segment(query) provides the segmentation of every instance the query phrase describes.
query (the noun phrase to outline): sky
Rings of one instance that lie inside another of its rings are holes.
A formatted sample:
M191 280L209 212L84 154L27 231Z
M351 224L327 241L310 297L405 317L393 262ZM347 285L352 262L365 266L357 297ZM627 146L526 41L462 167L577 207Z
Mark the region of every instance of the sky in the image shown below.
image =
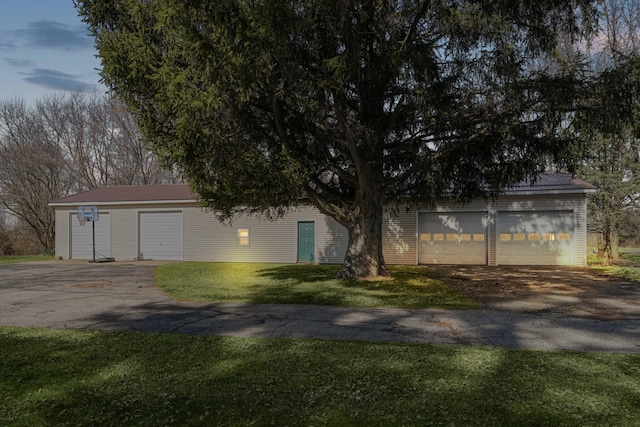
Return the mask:
M77 13L72 0L0 0L2 11L0 15L0 101L18 98L23 99L30 104L45 96L66 91L95 90L103 93L106 89L99 82L100 61L97 57L93 38Z

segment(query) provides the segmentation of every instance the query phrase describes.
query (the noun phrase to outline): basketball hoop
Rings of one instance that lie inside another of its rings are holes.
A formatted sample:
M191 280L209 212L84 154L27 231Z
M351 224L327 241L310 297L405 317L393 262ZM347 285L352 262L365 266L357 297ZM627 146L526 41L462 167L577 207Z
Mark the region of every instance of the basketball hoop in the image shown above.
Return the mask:
M83 227L86 221L90 221L92 224L92 240L93 254L93 258L91 262L96 262L95 227L95 222L99 220L99 212L97 206L78 206L77 211L77 217L80 225Z
M99 217L98 210L98 206L79 206L77 209L77 216L80 226L84 226L87 221L93 222L98 221Z

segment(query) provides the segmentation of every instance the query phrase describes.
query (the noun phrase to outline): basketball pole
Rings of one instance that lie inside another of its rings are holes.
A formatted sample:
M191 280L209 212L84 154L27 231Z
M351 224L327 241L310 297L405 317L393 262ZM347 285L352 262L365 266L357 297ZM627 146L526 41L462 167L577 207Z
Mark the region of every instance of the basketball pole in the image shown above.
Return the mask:
M92 233L93 251L93 263L97 262L96 261L96 257L95 238L95 221L91 220L92 226Z

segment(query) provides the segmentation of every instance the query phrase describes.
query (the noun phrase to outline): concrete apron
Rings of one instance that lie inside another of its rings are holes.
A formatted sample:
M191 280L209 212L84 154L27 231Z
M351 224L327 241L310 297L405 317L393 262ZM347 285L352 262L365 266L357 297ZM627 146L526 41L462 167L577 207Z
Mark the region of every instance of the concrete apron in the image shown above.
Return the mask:
M0 326L32 326L50 328L149 332L248 337L269 337L410 342L554 350L640 353L640 319L608 321L551 315L547 313L533 314L486 310L398 309L373 309L296 305L267 305L178 302L170 298L155 287L153 271L161 263L151 262L93 264L82 262L51 261L0 266Z

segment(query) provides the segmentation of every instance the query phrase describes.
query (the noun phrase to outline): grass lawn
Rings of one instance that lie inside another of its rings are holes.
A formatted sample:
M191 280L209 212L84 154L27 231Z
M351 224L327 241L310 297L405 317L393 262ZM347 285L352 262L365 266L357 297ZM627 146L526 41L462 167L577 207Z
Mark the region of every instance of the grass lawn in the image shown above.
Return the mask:
M427 308L432 307L455 308L476 308L475 304L441 281L430 277L425 269L415 266L390 266L391 279L374 281L359 281L334 279L340 265L281 265L273 264L185 262L160 266L156 271L156 284L175 299L197 301L298 304L310 304L361 307Z
M0 425L24 426L79 425L158 426L162 425L253 426L415 426L436 425L459 426L497 425L522 426L637 426L640 419L640 355L532 351L418 344L206 337L164 334L97 332L0 327Z
M38 261L53 260L55 256L51 255L17 255L15 256L0 256L0 264L8 264L25 262Z
M588 256L588 264L593 268L601 271L609 275L621 277L625 279L640 282L640 250L632 248L620 248L620 259L617 261L615 266L603 266L603 260L599 258L595 254L591 253Z

